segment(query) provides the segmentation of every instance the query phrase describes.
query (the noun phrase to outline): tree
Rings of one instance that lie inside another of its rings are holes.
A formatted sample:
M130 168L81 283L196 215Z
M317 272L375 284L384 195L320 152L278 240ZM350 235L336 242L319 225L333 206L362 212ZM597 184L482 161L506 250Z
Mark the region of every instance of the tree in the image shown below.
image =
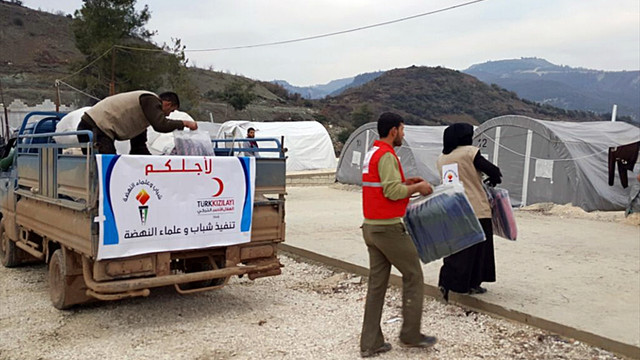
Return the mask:
M121 43L123 39L132 38L149 41L155 33L144 28L150 17L150 12L147 4L141 12L136 12L134 7L137 0L83 0L84 4L81 9L75 11L75 19L72 25L78 48L81 52L87 55L99 56L113 45Z
M89 66L80 73L80 86L97 97L106 97L109 93L111 80L113 75L116 92L121 92L142 89L155 91L164 86L189 88L189 82L183 69L186 64L184 49L179 40L174 40L173 48L166 45L159 47L151 42L151 37L157 32L144 28L152 15L147 5L140 11L135 10L136 0L84 0L82 8L76 11L72 27L78 48L85 56L86 60L78 68ZM129 48L114 47L123 46Z
M352 121L354 128L358 129L357 128L369 122L373 121L373 112L369 108L367 104L363 104L356 110L354 110L351 114Z
M289 97L289 92L282 86L278 84L264 81L260 81L260 85L264 87L272 93L277 96L283 100L287 100Z
M240 111L245 109L249 104L257 98L257 95L253 93L253 89L256 83L252 83L244 84L239 81L235 81L227 85L226 85L223 91L219 96L219 98L230 104L236 111Z
M190 81L187 67L188 61L184 53L186 46L182 45L181 40L172 38L173 46L169 48L165 44L164 48L170 53L174 55L177 61L170 61L168 69L169 74L168 83L171 90L179 94L181 101L181 109L186 111L194 108L198 105L199 93L198 89Z
M344 145L353 131L353 129L351 129L347 128L339 132L337 136L337 140Z

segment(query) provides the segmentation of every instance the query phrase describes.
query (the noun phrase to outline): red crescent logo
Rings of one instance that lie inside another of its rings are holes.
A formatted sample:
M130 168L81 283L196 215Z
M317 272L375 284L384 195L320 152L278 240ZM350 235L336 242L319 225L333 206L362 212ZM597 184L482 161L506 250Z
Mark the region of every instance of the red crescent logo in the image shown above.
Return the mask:
M218 196L222 193L224 189L224 185L221 179L220 179L216 177L211 178L216 181L218 184L219 188L218 192L213 195L213 197L217 197Z

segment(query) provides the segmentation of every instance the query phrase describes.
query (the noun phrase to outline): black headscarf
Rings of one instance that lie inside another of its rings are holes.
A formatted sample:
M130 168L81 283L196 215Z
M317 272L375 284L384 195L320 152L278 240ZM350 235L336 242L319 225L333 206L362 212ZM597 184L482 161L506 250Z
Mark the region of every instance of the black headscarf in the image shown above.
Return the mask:
M450 154L453 150L459 146L472 145L473 141L473 126L469 124L465 123L456 123L446 128L443 135L443 154Z

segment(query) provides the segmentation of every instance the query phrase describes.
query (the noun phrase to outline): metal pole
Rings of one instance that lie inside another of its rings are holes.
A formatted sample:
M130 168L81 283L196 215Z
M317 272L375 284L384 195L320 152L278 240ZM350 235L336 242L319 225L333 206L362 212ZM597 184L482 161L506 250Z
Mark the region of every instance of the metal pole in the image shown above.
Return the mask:
M3 89L2 90L1 80L0 83L0 95L1 99L0 99L3 105L4 111L4 118L3 135L5 139L5 141L8 141L9 133L8 117L8 113L7 106L4 100Z
M527 132L526 147L524 163L522 191L520 207L524 207L527 205L528 195L528 181L531 156L532 140L532 134L533 134L532 130L528 130Z
M60 110L60 106L61 100L60 93L59 82L57 81L55 82L56 90L56 112L59 112Z
M611 122L615 122L616 121L617 113L617 105L615 104L614 103L612 111Z
M496 129L494 145L493 152L493 157L492 161L494 165L498 166L498 159L500 142L501 132L501 127L497 127Z

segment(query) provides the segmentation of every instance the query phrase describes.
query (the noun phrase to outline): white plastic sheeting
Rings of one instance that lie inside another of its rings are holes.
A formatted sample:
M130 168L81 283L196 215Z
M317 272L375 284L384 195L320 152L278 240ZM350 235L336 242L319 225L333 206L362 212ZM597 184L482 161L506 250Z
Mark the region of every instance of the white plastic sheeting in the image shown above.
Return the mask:
M223 139L238 138L246 138L247 130L252 127L256 130L255 138L275 138L279 140L284 136L284 147L288 149L286 167L287 172L308 170L327 169L335 169L336 165L335 152L329 134L322 124L315 121L268 122L233 121L223 123L216 137ZM260 157L277 157L277 153L261 152Z
M92 107L83 107L67 113L57 124L55 133L59 133L77 131L77 127L80 121L82 116L86 111ZM63 144L74 144L78 143L77 135L69 135L67 136L56 136L55 139L56 143Z
M173 120L179 120L196 121L187 113L182 111L176 110L173 111L166 117Z

